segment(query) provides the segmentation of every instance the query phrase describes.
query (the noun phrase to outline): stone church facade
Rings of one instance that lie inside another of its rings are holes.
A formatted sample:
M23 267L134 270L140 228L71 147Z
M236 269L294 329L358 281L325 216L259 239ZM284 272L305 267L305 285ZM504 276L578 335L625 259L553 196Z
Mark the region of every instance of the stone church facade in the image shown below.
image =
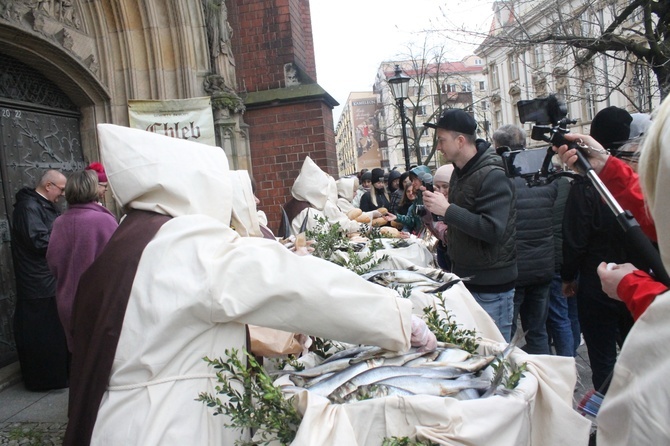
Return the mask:
M307 154L327 172L336 175L337 167L332 116L335 100L317 84L309 7L309 0L0 0L0 201L0 368L14 361L11 319L15 297L11 259L9 226L15 194L22 186L33 186L44 170L54 168L67 174L100 159L95 126L99 123L129 124L128 101L179 99L209 96L212 104L217 144L226 152L232 169L248 169L257 182L261 208L268 214L270 227L275 230L279 227L280 208L290 197L290 189ZM111 195L106 204L114 207Z

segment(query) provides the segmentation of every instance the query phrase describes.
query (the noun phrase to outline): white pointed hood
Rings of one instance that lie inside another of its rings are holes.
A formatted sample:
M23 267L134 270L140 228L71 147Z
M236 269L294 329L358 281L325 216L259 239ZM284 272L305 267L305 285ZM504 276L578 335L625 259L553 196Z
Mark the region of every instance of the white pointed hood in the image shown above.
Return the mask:
M308 155L305 159L299 175L298 175L291 190L292 195L295 199L309 202L315 208L319 210L323 210L328 199L330 191L329 179L329 175L324 172Z
M175 217L197 214L208 215L226 224L230 224L232 204L232 191L227 158L222 149L198 143L168 137L141 130L108 124L97 124L102 159L113 195L119 204L134 209L151 211Z
M255 199L249 173L245 170L229 171L231 178L231 182L233 189L233 207L231 224L237 233L244 237L262 237L259 222Z
M337 180L337 184L338 196L345 199L350 202L352 201L355 195L355 191L354 187L355 185L355 181L354 177L344 177Z

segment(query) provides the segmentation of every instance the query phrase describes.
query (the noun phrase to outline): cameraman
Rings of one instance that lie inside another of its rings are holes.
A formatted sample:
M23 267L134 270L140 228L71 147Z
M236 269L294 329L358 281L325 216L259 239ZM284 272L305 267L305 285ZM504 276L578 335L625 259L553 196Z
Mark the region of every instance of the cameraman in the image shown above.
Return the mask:
M555 257L553 227L553 209L557 194L557 183L553 182L548 184L531 187L527 185L526 179L516 176L513 180L516 191L516 241L518 276L515 283L514 302L514 315L512 325L512 336L516 331L516 323L520 314L522 329L526 331L524 351L533 354L550 354L546 324L549 310L550 286L555 271ZM492 139L498 153L509 150L526 150L526 131L517 125L504 125L493 133Z
M451 177L448 198L440 193L434 193L427 190L423 191L423 201L429 212L441 216L448 227L447 244L453 272L461 277L471 277L465 284L475 299L492 318L506 340L510 342L513 313L514 283L517 277L516 252L515 242L516 234L515 189L505 173L501 159L487 141L476 138L477 125L471 114L459 109L446 109L436 123L427 123L423 125L435 129L438 148L447 161L454 164L454 171Z

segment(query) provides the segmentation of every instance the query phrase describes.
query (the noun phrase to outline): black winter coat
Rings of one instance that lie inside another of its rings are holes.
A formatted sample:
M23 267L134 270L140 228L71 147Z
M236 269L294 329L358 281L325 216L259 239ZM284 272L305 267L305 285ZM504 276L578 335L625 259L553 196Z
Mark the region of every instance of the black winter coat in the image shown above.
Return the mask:
M541 186L528 187L525 180L521 178L515 178L517 215L516 222L517 261L518 275L516 286L536 285L550 282L554 275L555 269L554 228L553 226L554 204L557 196L558 186L555 182Z
M30 299L50 297L55 296L56 281L48 267L46 259L46 253L54 220L60 215L59 209L52 203L32 189L23 187L16 195L16 201L12 218L12 239L11 244L17 290L17 298L22 299Z

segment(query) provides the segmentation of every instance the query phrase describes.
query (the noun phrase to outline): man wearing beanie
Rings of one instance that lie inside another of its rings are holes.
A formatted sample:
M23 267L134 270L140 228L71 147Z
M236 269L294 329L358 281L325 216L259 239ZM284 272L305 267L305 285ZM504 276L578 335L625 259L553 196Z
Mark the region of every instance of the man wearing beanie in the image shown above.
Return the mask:
M390 207L390 199L384 183L384 170L380 168L374 168L371 172L371 178L372 188L361 197L360 204L360 209L364 212L373 211L381 208L385 208L388 210Z
M516 250L516 228L515 194L512 182L506 177L501 159L488 142L476 138L477 124L471 115L460 109L446 109L436 123L426 123L425 126L436 129L438 149L454 167L447 197L440 193L423 192L424 205L434 214L442 216L449 229L447 233L448 253L452 261L452 271L460 277L469 277L466 286L480 305L492 318L506 340L510 342L513 311L514 284L517 277Z
M98 201L100 204L103 202L105 194L108 188L108 181L105 170L102 164L98 162L93 162L84 170L92 170L97 173L98 181Z
M601 261L619 264L630 262L635 252L625 241L626 237L614 214L604 202L590 180L580 176L573 181L565 206L563 225L563 264L561 270L564 296L576 296L579 323L587 349L592 370L592 381L595 389L605 394L609 385L609 379L617 359L617 346L621 346L633 324L633 319L624 302L611 299L603 292L597 268ZM629 137L632 117L626 110L612 106L598 112L591 123L590 135L613 154ZM613 157L608 163L621 162Z

